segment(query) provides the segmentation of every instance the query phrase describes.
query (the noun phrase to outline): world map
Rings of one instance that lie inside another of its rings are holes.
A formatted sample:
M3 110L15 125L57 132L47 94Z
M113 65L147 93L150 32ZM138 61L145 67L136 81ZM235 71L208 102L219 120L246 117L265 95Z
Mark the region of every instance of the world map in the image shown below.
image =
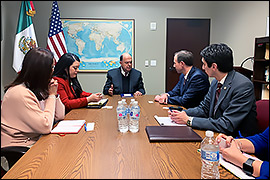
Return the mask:
M120 66L119 59L120 55L126 52L133 55L134 37L134 20L89 20L61 19L67 47L67 51L75 54L79 57L81 61L79 69L81 71L106 71L110 69L115 68Z

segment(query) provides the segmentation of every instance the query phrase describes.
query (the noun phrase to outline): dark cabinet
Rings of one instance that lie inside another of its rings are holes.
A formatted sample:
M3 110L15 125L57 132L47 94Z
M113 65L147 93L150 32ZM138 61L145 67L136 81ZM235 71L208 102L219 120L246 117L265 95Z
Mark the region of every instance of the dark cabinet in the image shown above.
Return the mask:
M268 67L268 73L269 71L269 36L268 36L266 37L255 38L255 44L254 51L255 49L254 55L253 74L253 81L255 94L256 100L260 100L262 97L262 90L266 87L268 86L269 89L269 76L268 74L268 79L266 73Z

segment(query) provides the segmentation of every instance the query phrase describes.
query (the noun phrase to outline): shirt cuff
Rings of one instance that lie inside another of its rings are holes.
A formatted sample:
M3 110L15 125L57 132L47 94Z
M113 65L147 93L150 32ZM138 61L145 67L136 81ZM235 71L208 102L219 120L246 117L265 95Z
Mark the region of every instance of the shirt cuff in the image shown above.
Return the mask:
M190 122L190 126L192 126L192 122L194 117L189 117Z
M54 95L49 95L48 98L54 98L55 100L56 96Z

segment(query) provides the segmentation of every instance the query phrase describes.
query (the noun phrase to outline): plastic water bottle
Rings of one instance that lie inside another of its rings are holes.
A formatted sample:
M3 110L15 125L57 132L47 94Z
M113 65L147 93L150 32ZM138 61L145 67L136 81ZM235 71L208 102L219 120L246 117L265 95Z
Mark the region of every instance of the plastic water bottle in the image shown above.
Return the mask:
M127 105L126 99L122 99L123 104L126 105Z
M129 129L131 132L135 133L139 131L139 122L140 112L140 108L138 104L138 101L134 101L132 106L131 109L130 114Z
M134 103L135 99L131 99L130 104L129 103L130 109L133 103Z
M118 130L123 133L128 131L128 123L126 115L126 107L124 106L122 101L118 101L118 105L116 109L117 111L118 126Z
M129 113L128 111L129 115L131 111L131 106L132 108L134 101L135 103L135 99L131 99L130 103L128 107L129 109Z
M130 111L129 113L129 107L126 101L126 99L122 99L123 105L124 105L126 109L126 113L127 119L129 119L128 114L129 116Z
M215 144L214 133L211 131L207 130L205 134L206 136L201 143L201 159L202 163L201 174L201 179L218 179L220 178L218 166L219 166L219 146L216 142Z

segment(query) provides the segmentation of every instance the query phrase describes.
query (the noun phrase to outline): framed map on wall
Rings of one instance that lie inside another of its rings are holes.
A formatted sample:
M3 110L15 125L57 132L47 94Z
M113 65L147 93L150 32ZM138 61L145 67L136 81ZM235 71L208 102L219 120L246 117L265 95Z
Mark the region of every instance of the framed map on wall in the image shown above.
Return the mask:
M61 18L64 33L68 52L76 54L80 58L81 62L80 63L79 72L106 72L113 68L120 67L120 55L126 52L130 54L133 58L133 67L134 65L134 33L135 19L99 19L77 18Z

